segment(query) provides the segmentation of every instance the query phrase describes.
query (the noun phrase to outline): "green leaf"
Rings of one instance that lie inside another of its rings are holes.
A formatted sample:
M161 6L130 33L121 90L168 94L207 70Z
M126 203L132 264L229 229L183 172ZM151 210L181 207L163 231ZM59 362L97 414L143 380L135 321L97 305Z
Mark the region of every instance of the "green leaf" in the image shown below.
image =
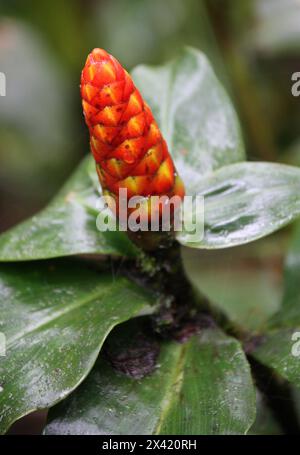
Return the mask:
M150 297L142 290L125 279L120 277L113 279L109 276L92 271L81 263L73 263L69 260L55 262L47 261L41 263L0 265L0 308L1 320L0 331L6 336L6 357L0 357L0 433L4 433L15 420L34 410L46 408L53 405L64 398L78 386L90 371L98 355L104 340L114 326L146 310L151 302Z
M300 387L300 348L298 347L298 355L293 355L293 348L297 342L299 347L300 333L300 320L294 322L293 327L284 327L277 329L271 330L264 334L261 338L256 349L251 353L255 358L275 371L281 376L297 386ZM297 339L293 339L294 333L298 333Z
M193 286L198 293L207 297L210 302L226 313L230 320L245 330L260 331L266 326L268 320L280 308L282 296L282 284L281 263L283 244L280 237L273 237L261 240L248 245L223 250L207 251L188 248L182 248L182 257L186 273Z
M251 242L274 232L291 222L300 215L300 168L280 164L257 162L245 162L226 166L202 178L198 179L198 183L191 188L193 194L204 196L204 235L202 240L197 241L191 240L190 234L185 232L178 232L177 237L181 244L189 247L210 249L231 247Z
M282 305L283 309L279 316L276 317L277 321L282 325L284 323L290 325L292 325L295 320L300 320L300 295L299 291L300 273L300 224L298 221L295 225L287 256L286 256L284 272L284 293Z
M297 223L285 264L284 293L282 304L280 309L269 322L269 329L262 337L256 348L252 353L254 357L277 372L283 377L300 388L300 301L299 290L300 268L300 225Z
M167 142L170 151L175 161L177 169L187 188L187 192L191 194L190 188L197 184L204 174L225 165L244 160L245 154L240 129L236 115L228 97L215 75L206 57L200 52L192 48L185 48L179 57L171 62L159 67L139 66L133 70L132 76L143 96L149 104Z
M0 236L0 261L20 261L42 259L92 253L134 256L138 249L132 244L124 232L101 232L96 229L97 202L100 196L93 184L90 173L97 175L91 157L87 157L82 163L54 200L43 210L37 215L5 233Z
M239 343L235 340L226 336L218 328L207 328L184 344L165 341L162 345L157 367L151 374L141 379L135 379L113 370L107 360L101 355L86 381L65 401L50 411L50 420L46 429L46 434L103 434L108 435L149 434L179 434L183 435L208 434L239 434L247 432L255 417L255 394L248 364ZM126 330L129 338L134 331L131 323L120 326L109 339L119 337Z

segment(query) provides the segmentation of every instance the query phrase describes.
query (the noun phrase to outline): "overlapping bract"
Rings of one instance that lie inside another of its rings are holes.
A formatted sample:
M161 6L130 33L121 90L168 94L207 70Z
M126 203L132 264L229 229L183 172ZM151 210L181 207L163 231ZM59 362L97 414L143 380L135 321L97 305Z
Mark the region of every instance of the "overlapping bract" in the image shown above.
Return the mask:
M150 109L135 86L130 75L115 58L102 49L95 49L89 54L81 76L81 91L84 115L90 134L90 140L91 150L96 162L97 171L104 194L109 194L114 197L118 205L119 189L127 189L127 197L142 196L148 199L155 195L178 196L182 199L184 195L184 186L176 171L166 143L154 119Z

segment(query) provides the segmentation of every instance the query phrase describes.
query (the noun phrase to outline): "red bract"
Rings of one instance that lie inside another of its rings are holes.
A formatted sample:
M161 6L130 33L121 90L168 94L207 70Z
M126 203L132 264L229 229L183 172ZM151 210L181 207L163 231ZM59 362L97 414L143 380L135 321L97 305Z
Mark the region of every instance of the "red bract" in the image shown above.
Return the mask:
M97 48L89 54L81 76L81 92L83 108L86 123L89 129L91 150L96 162L97 171L104 194L108 194L114 197L118 205L119 188L127 189L128 198L135 196L143 196L149 200L154 195L159 196L166 195L170 197L177 195L182 199L184 195L184 186L177 173L166 143L159 129L150 109L135 86L131 77L116 59L105 51ZM147 212L149 217L150 204L148 204Z

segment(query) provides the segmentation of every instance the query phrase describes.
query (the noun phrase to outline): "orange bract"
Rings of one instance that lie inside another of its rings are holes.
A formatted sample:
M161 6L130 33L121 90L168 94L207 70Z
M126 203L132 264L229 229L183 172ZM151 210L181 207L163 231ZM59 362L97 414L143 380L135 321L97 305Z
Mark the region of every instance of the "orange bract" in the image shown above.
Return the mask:
M85 120L90 132L91 150L97 165L97 170L100 182L105 193L111 193L117 201L119 188L128 188L128 198L134 195L142 196L149 198L154 195L163 195L184 197L184 185L178 176L167 146L148 106L135 86L130 76L115 58L102 49L95 49L89 54L81 76L81 95Z

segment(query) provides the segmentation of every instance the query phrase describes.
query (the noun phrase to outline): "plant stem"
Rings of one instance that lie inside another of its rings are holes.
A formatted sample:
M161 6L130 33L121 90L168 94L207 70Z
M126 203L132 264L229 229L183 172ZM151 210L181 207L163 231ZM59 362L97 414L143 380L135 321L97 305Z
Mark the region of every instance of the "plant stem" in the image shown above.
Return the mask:
M218 326L229 335L241 339L245 339L249 338L249 334L231 322L227 317L224 312L211 306L209 302L205 297L195 293L193 288L185 273L181 253L181 246L174 240L168 247L160 248L146 254L143 251L134 267L124 263L121 271L132 280L156 293L158 303L157 310L152 317L153 321L154 330L164 337L176 338L180 341L184 341L189 336L205 327L213 325Z

